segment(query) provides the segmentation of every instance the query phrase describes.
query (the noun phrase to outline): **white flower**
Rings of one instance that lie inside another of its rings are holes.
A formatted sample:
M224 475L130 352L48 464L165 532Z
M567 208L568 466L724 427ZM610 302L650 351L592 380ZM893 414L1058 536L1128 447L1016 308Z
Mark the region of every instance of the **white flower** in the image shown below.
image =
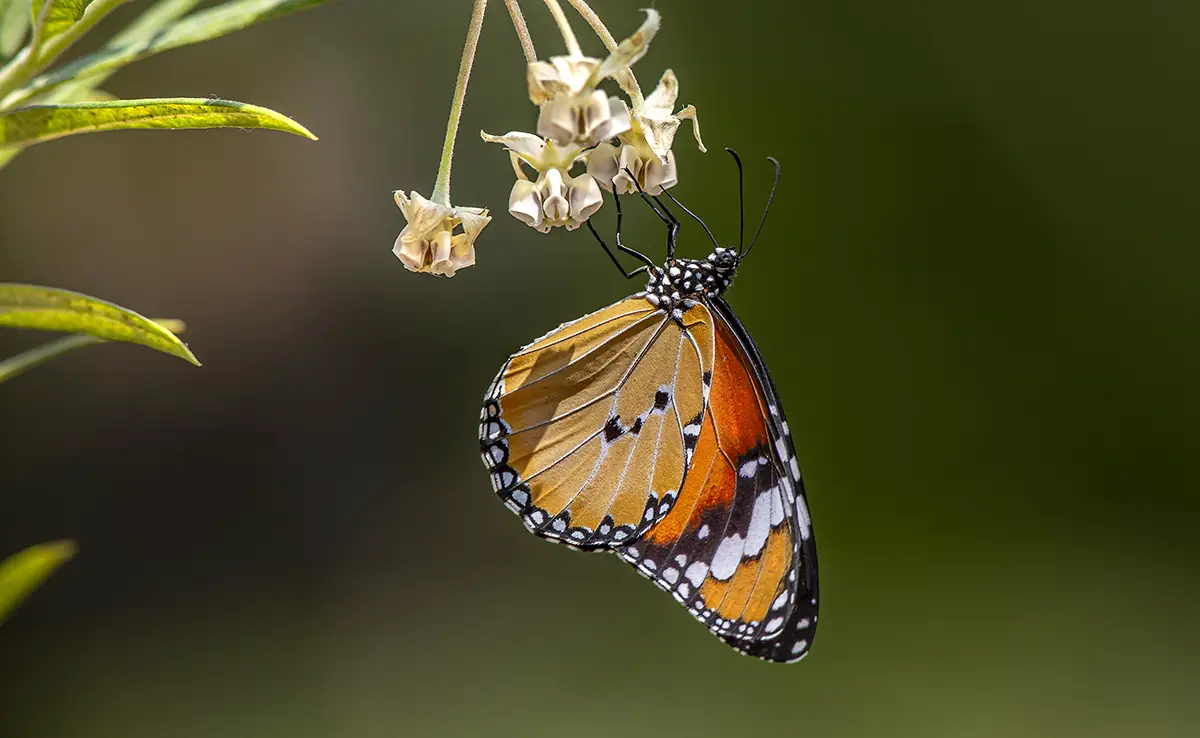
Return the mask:
M683 120L691 120L694 134L700 151L706 151L701 139L695 108L689 105L678 112L673 112L678 95L678 80L672 70L667 70L662 76L656 89L640 104L635 102L631 129L619 136L621 143L619 147L606 144L597 145L588 155L588 171L605 189L614 190L619 194L628 194L636 191L635 181L648 194L657 195L678 182L675 158L671 149L678 129ZM626 170L634 175L632 180Z
M614 78L627 92L637 87L629 67L645 54L660 25L660 16L656 10L647 10L647 19L633 35L621 42L615 51L604 60L579 56L562 56L530 63L526 69L530 100L541 107L537 129L538 134L562 146L578 143L586 147L609 139L630 129L632 124L628 107L618 97L610 97L596 88L605 79Z
M408 223L396 239L393 251L407 269L416 272L427 272L437 275L451 277L460 269L471 266L475 263L474 241L491 219L486 208L445 206L428 200L415 191L406 194L402 191L396 191L393 196ZM460 225L462 231L454 233Z
M503 136L494 136L481 131L482 138L486 141L504 144L508 150L517 179L510 194L509 212L519 220L544 233L558 225L574 231L603 205L603 196L595 180L588 173L572 176L569 170L583 157L583 149L578 146L560 146L529 133L511 132ZM530 165L538 174L536 181L531 182L522 165Z
M623 144L619 147L608 144L599 144L588 155L588 174L605 189L622 195L637 192L639 187L648 194L659 195L662 191L675 185L678 181L674 154L670 151L661 159L651 152L639 151L639 147L631 144Z

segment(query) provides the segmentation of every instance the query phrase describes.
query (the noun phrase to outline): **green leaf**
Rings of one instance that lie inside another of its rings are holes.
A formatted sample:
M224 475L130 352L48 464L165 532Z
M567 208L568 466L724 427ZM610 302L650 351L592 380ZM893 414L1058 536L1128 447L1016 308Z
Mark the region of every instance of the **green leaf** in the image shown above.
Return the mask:
M36 28L40 22L41 32L41 39L43 43L65 31L79 21L87 7L93 0L32 0L31 9L31 18Z
M31 106L0 115L0 146L27 146L70 135L113 130L144 129L256 128L284 131L316 140L316 136L295 121L270 109L228 100L196 98L155 98L147 99Z
M169 330L162 325L126 309L92 297L61 289L21 284L0 284L0 326L4 326L87 334L101 339L139 344L183 359L195 365L200 364L190 350Z
M7 59L13 56L20 48L24 42L31 23L31 16L27 9L28 0L0 0L0 59Z
M8 147L6 148L0 147L0 169L2 169L23 150L19 147Z
M26 598L56 569L75 555L77 548L74 542L64 541L36 545L18 553L0 562L0 624L4 621L16 606Z
M163 29L189 12L203 0L159 0L107 43L104 48L109 50L128 45L147 42ZM37 103L52 103L117 100L115 96L95 90L118 70L114 69L91 75L83 75L60 85L37 97ZM19 147L0 148L0 170L23 151ZM23 24L22 29L27 29L29 22L29 14L21 11L14 16ZM12 8L21 8L27 0L0 0L0 8L6 2L13 2ZM7 26L0 26L0 43L2 43ZM6 22L0 17L0 23Z
M115 48L107 47L57 68L36 78L4 100L5 105L11 105L41 94L74 79L101 74L107 75L130 63L161 52L214 39L258 23L323 3L328 0L234 0L210 9L198 12L171 25L160 32L147 34Z
M89 335L79 334L58 339L26 351L0 362L0 383L10 380L67 352L90 345L105 343L105 340ZM175 334L181 333L185 327L182 321L165 319L155 321Z

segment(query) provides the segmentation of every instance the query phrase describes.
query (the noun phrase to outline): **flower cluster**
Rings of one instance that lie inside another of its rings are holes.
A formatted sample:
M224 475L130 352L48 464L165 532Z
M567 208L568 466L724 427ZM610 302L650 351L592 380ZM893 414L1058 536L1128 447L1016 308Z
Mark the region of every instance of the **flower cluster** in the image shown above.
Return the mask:
M568 49L568 54L538 61L517 2L507 3L526 56L526 77L529 100L538 107L536 134L514 131L500 136L481 132L484 141L502 144L509 153L516 180L510 192L508 209L512 216L543 233L560 226L572 231L585 223L603 204L602 189L624 195L641 190L656 196L679 181L672 145L681 122L690 119L699 149L704 152L694 106L675 110L679 83L671 69L665 70L651 95L643 97L631 67L644 57L662 22L659 13L651 8L636 32L618 44L583 0L570 0L601 37L611 53L603 60L583 55L556 0L547 0ZM461 69L436 188L430 201L415 193L396 192L396 200L408 222L397 241L394 251L408 269L447 276L474 263L474 240L490 220L486 209L451 206L448 194L450 160L485 3L477 0ZM611 79L629 100L605 92L599 85Z

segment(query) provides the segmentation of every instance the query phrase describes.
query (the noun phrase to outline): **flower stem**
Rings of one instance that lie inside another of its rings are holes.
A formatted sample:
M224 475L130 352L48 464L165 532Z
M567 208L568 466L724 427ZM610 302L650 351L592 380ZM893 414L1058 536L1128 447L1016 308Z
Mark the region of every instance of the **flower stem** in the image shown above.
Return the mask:
M521 11L517 0L505 0L513 25L521 44L527 63L532 63L537 61L537 55L525 20Z
M610 53L616 51L617 47L617 42L597 14L590 8L585 0L568 0L575 9L593 29Z
M440 163L434 188L431 196L431 200L445 206L450 207L449 195L451 167L455 142L465 98L468 83L482 26L487 0L475 0L451 107Z
M582 51L577 39L572 30L560 5L557 0L544 0L560 30L569 55L578 57L582 56Z

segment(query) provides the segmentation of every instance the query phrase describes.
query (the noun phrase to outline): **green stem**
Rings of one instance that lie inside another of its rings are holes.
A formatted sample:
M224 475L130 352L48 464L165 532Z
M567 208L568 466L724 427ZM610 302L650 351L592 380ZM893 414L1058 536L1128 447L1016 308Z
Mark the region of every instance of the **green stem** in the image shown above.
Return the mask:
M573 32L561 7L557 0L544 0L547 6L559 28L569 55L577 57L582 56L582 51L577 39Z
M456 138L470 75L482 26L487 0L475 0L451 107L440 163L434 188L430 199L446 207L450 207L450 180L453 155Z
M520 41L527 63L531 64L537 61L537 55L525 20L521 11L517 0L505 0L506 4L516 32Z
M88 7L78 22L43 44L44 15L51 6L50 2L44 2L39 18L35 22L31 40L0 72L0 101L26 83L48 66L107 15L127 0L94 0ZM8 106L0 106L0 112L7 110Z
M105 342L105 340L88 335L74 335L58 339L26 351L0 362L0 383L13 378L62 354L81 347Z

